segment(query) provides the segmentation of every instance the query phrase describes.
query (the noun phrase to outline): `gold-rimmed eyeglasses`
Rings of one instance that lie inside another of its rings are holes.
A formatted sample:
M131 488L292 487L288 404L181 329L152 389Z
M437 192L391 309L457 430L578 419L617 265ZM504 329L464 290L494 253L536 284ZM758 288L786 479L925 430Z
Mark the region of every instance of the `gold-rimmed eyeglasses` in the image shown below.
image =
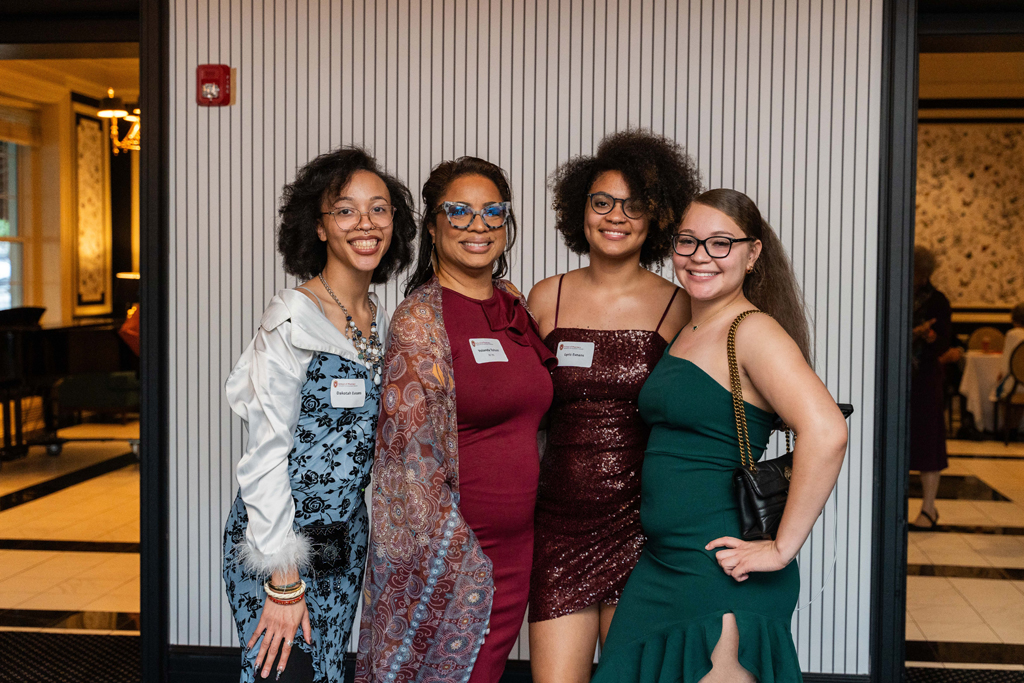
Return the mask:
M332 211L320 212L325 216L332 216L337 227L343 231L349 231L357 229L361 222L363 216L367 216L373 227L381 229L389 227L393 223L395 212L395 207L387 204L381 204L371 207L367 212L361 212L354 207L339 207Z

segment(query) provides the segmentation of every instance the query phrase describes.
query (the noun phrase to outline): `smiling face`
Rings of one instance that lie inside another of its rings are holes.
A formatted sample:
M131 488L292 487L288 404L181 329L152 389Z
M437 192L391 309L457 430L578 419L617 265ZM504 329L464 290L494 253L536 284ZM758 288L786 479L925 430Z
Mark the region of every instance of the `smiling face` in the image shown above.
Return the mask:
M466 229L458 229L452 226L443 210L438 210L429 229L434 242L441 271L458 272L471 277L480 277L484 271L490 277L495 262L502 254L506 246L506 227L488 229L480 216L474 216L472 221ZM463 175L452 181L440 199L439 206L445 201L464 203L479 212L485 205L505 201L494 181L479 175Z
M364 272L373 272L390 245L393 223L381 229L370 222L369 213L390 205L390 194L384 181L374 173L363 170L355 172L332 203L326 196L322 201L321 211L342 212L336 215L352 215L357 212L361 214L352 230L343 230L332 215L322 215L317 230L320 239L327 243L328 261L335 259L345 266Z
M746 274L753 266L760 254L762 243L758 241L733 244L729 255L724 258L711 258L704 245L698 246L693 255L686 257L673 252L673 265L677 279L692 299L702 301L714 300L735 293L742 288ZM715 236L742 239L748 237L741 228L723 212L705 205L693 203L687 212L676 234L690 235L700 240Z
M585 213L584 222L585 233L592 255L596 253L613 258L620 258L638 253L647 237L649 222L649 217L631 218L624 213L622 202L616 202L609 213L601 214L594 210L588 197ZM589 193L604 193L615 198L624 199L631 197L631 192L624 176L619 171L607 171L600 174L591 185Z

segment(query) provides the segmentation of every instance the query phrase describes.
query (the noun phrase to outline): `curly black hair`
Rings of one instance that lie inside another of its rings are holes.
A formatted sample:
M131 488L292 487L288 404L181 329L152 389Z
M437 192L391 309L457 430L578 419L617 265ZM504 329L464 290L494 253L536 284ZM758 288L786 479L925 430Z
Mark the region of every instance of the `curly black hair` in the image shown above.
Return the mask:
M385 283L395 273L405 270L412 261L412 245L416 232L416 224L411 193L401 181L383 171L372 156L363 149L355 146L343 146L315 158L299 170L294 181L283 189L277 240L278 251L282 254L284 268L287 273L303 279L310 279L320 273L327 264L327 244L318 237L317 228L321 218L322 202L326 198L331 204L348 183L355 172L363 170L376 174L385 184L389 192L391 204L395 209L390 246L373 272L372 283Z
M584 217L591 187L601 173L613 170L622 173L633 198L639 199L649 217L648 235L640 251L640 264L649 268L661 262L670 254L672 235L688 205L701 191L700 174L695 162L676 142L645 129L629 129L609 135L601 141L594 156L581 156L573 158L558 167L550 176L549 186L553 193L552 208L556 215L556 229L560 232L567 247L576 254L586 254L591 249L584 230Z

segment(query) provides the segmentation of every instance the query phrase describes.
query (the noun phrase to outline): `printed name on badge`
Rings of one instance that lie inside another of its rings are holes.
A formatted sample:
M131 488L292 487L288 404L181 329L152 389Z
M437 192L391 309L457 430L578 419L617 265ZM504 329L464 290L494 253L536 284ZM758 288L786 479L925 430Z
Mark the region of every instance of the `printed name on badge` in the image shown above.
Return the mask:
M331 389L331 405L335 408L353 408L362 407L365 403L365 384L363 379L359 378L336 378L332 380Z
M573 367L590 368L592 364L595 345L593 342L578 342L566 341L559 343L556 353L559 367Z
M498 362L508 362L508 359L498 339L477 338L469 340L472 352L475 360L478 364Z

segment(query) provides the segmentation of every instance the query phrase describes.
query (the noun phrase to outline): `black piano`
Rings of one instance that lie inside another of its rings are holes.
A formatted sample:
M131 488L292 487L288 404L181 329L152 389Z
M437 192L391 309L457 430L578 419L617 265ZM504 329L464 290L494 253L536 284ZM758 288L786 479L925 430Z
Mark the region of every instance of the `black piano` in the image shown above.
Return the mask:
M110 319L83 319L71 325L39 325L44 309L31 306L0 311L0 399L2 403L3 439L0 461L24 456L31 444L46 445L52 454L59 454L64 440L56 437L62 412L93 408L91 401L99 408L133 407L110 405L113 401L88 396L92 387L111 395L105 386L112 381L124 385L122 395L134 394L137 407L137 360L117 334L121 321ZM25 434L23 428L22 399L35 396L42 397L44 429L41 434ZM124 398L114 398L113 403L124 402ZM73 391L77 387L85 387L86 391ZM57 390L63 384L66 391ZM77 400L84 393L87 397Z

